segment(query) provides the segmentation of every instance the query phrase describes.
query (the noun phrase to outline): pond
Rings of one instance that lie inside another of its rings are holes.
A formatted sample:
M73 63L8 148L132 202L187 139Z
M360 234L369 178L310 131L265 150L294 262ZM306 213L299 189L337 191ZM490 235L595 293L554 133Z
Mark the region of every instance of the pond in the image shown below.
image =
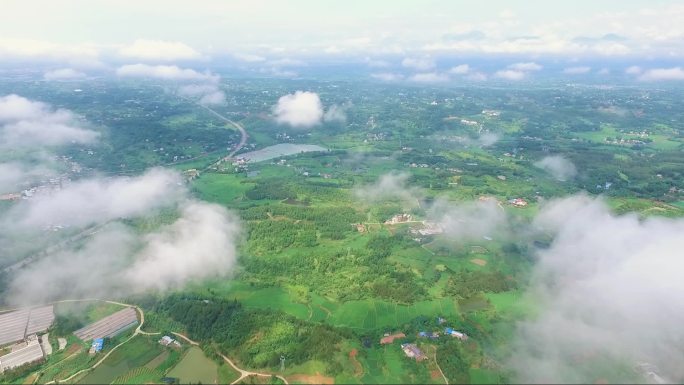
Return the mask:
M300 153L311 152L319 152L328 151L328 149L318 145L302 144L281 143L263 148L264 149L257 150L236 155L236 158L243 158L250 162L259 162Z

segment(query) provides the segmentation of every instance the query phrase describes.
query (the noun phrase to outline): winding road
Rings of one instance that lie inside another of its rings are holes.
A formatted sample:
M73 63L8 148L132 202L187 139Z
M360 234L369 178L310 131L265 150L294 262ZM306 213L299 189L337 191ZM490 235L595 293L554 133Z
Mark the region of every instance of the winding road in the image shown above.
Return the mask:
M51 302L47 305L53 305L61 303L80 302L102 302L121 306L134 308L140 314L140 323L131 336L110 350L99 360L95 364L89 368L83 369L64 379L47 382L46 384L67 383L79 375L92 370L96 368L110 356L115 351L120 347L138 335L159 335L162 333L156 332L155 333L142 331L145 319L143 310L138 306L115 301L96 299L70 299ZM240 373L240 377L230 384L235 384L247 377L251 376L268 377L275 376L288 385L290 384L283 376L267 373L252 372L238 367L233 361L223 354L218 354L235 370ZM194 346L200 346L199 343L180 333L172 332L171 333ZM68 359L78 353L75 354L64 359Z
M208 111L215 116L239 130L241 134L241 138L238 144L225 158L232 158L246 143L248 139L248 135L245 129L241 124L230 119L220 114L206 105L198 104L201 107Z

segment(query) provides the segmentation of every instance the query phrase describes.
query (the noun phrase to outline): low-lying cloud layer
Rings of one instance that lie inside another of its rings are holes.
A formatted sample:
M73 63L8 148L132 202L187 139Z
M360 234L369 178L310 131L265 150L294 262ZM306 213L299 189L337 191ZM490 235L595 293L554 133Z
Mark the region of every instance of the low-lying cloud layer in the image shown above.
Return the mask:
M51 194L38 196L24 203L15 206L8 213L8 217L21 218L12 222L19 226L40 227L52 224L81 227L122 217L140 216L151 210L169 205L177 200L184 193L180 187L181 179L176 173L162 169L152 169L138 177L98 178L94 178L76 181Z
M419 188L408 186L408 180L410 176L408 173L391 172L386 174L381 175L377 181L373 183L358 187L353 191L356 198L364 202L373 203L389 200L398 200L410 205L417 204L423 195Z
M26 305L67 298L114 297L150 290L163 290L180 287L194 280L229 275L236 262L236 244L241 234L240 222L223 207L194 200L189 195L181 177L177 172L155 167L135 177L108 177L98 176L71 181L36 192L30 199L17 200L0 216L0 264L3 268L16 260L18 254L35 253L49 245L49 252L36 256L31 263L12 272L9 276L8 296L2 299L14 305ZM72 143L93 143L98 137L97 132L82 127L86 123L67 110L55 110L46 104L14 95L0 97L0 149L7 151L6 161L0 164L0 192L18 192L53 174L50 163L52 147ZM152 231L136 228L128 220L163 220L164 224ZM31 151L11 156L18 145Z
M201 73L192 69L186 69L173 65L130 64L119 67L116 72L118 76L124 77L151 78L177 82L192 83L179 86L177 90L178 95L185 97L196 99L198 103L205 106L220 105L225 104L226 96L219 86L220 76L207 72Z
M0 97L0 148L11 148L39 146L56 146L71 143L90 143L97 139L99 135L97 132L82 127L83 123L72 112L62 109L55 110L50 106L44 103L30 100L14 94Z
M39 237L45 226L59 226L78 232L95 225L99 226L93 235L79 242L68 243L56 253L44 257L13 274L11 282L8 301L15 304L29 304L64 298L80 298L100 295L109 298L153 289L160 290L180 287L193 280L226 275L231 272L236 260L236 243L241 233L239 221L222 207L190 199L178 173L154 168L139 177L95 178L76 182L56 193L17 203L0 221L0 228L11 233ZM145 234L118 221L123 218L142 218L155 215L160 209L177 210L180 217L155 231Z
M151 65L139 63L137 64L128 64L117 68L116 73L118 76L125 77L154 78L167 80L188 81L216 81L218 76L207 73L201 73L192 69L184 69L174 65Z
M128 45L121 47L118 52L122 57L146 61L167 61L201 59L202 55L197 51L191 47L185 44L180 42L156 40L139 39Z
M556 179L560 181L566 181L575 177L577 173L577 170L574 164L566 158L560 155L550 155L552 156L547 156L540 160L534 163L535 166L542 169L552 175Z
M471 240L479 240L485 237L491 238L501 235L505 231L507 223L507 217L503 208L494 200L490 200L470 202L455 204L442 200L438 200L432 205L428 211L428 218L433 221L439 224L444 231L444 236L453 242L461 242Z
M681 326L684 321L684 282L681 278L681 271L684 266L681 251L684 247L684 221L660 218L641 220L635 215L614 216L602 200L581 195L553 201L544 207L534 223L555 236L550 248L539 251L531 292L539 306L539 316L520 325L510 364L517 371L520 382L593 383L605 379L606 373L613 373L617 363L627 367L619 381L628 381L635 376L647 375L656 381L681 382L684 378L684 370L681 365L684 360L684 330ZM648 364L650 373L631 372L639 364Z
M48 81L63 80L80 80L85 78L86 74L82 72L69 68L62 68L59 69L48 71L43 75L43 78Z
M684 80L684 70L680 67L675 67L671 68L664 68L650 69L637 78L642 81L656 81L679 80Z
M537 260L525 295L537 309L517 325L506 366L514 371L513 381L523 383L600 383L606 381L625 382L680 383L684 378L684 344L684 307L681 300L684 296L684 282L681 278L684 261L680 252L684 247L684 220L655 217L641 219L637 214L615 215L603 199L580 194L545 202L530 223L515 222L494 199L467 203L453 203L438 199L426 210L428 219L439 224L444 233L440 236L457 243L482 238L510 237L517 240L530 240L542 235L552 239L548 247L532 250ZM374 184L358 190L358 197L376 201L400 198L415 199L421 192L409 186L407 174L386 174Z

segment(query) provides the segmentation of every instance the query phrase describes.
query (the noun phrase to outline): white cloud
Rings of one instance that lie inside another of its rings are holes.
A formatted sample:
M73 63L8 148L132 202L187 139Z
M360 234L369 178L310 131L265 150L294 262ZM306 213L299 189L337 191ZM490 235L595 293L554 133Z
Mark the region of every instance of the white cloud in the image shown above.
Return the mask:
M125 275L137 290L153 289L162 290L181 287L188 282L213 277L224 277L231 273L237 258L235 243L241 232L239 222L223 207L202 202L190 201L182 206L180 219L144 237L145 247L138 253L138 257L134 264L127 269Z
M535 166L544 170L550 174L556 179L560 181L565 181L572 178L577 174L577 170L574 164L569 160L563 156L559 155L550 155L552 156L547 156L540 160L534 163Z
M429 70L435 67L435 63L434 63L433 59L427 57L417 58L406 57L402 60L401 65L405 67L420 71L424 71Z
M508 68L513 70L520 71L538 71L540 70L544 67L534 62L518 62L520 63L515 63L508 66Z
M207 106L225 104L226 96L224 92L219 88L218 81L218 77L210 77L206 83L194 84L188 84L180 86L177 91L179 96L190 98L194 98L199 104Z
M271 76L285 78L294 78L298 76L298 73L294 71L288 70L283 69L279 67L265 67L258 70L260 71L258 72L267 74Z
M137 64L123 65L116 70L116 75L123 77L147 77L167 80L190 81L218 81L218 76L207 73L201 73L191 69L184 69L174 65L152 65L142 64Z
M385 72L383 73L375 73L371 74L371 78L372 77L379 80L391 82L394 81L398 81L403 79L403 75L397 73L393 73Z
M502 70L498 71L493 75L496 77L501 78L507 80L516 81L524 79L526 76L525 72L513 70L507 69L509 70Z
M328 122L335 122L344 123L347 121L346 110L351 107L351 103L346 103L341 105L335 104L331 105L326 111L323 116L323 121Z
M204 95L200 98L199 103L206 106L216 105L220 105L225 104L226 100L226 96L224 92L220 91L215 91Z
M186 97L200 97L207 94L212 93L218 90L218 87L214 84L188 84L182 86L178 88L179 95Z
M20 190L20 186L41 179L45 179L53 175L55 173L48 168L42 165L27 165L20 162L12 161L5 163L0 163L0 194L9 193L15 193Z
M408 182L409 174L402 172L391 172L386 174L382 174L376 182L355 188L354 193L355 197L361 201L371 203L387 201L398 200L407 205L414 205L418 204L423 195L420 189L408 186Z
M26 58L36 60L52 60L73 62L90 63L97 62L100 53L98 48L91 44L59 44L45 41L30 39L0 38L0 57L11 58Z
M486 81L487 79L488 78L486 74L481 72L473 72L466 77L467 80L479 82L482 81Z
M391 64L386 61L382 60L373 59L369 57L364 57L364 61L369 67L374 68L385 68L391 66L389 65Z
M504 209L498 205L496 201L480 201L455 204L439 199L430 208L428 212L428 216L431 221L437 222L444 231L443 236L454 242L461 242L474 239L481 239L486 235L492 237L503 233L506 226L506 215Z
M590 72L591 71L591 67L585 66L576 66L572 67L568 67L563 70L563 73L566 74L574 75L581 74L586 74Z
M451 74L458 75L464 75L469 73L471 69L469 65L467 64L461 64L450 68L448 72Z
M87 74L75 70L70 68L61 68L63 69L58 69L46 72L43 76L45 80L51 81L54 80L76 80L85 78Z
M60 109L54 110L47 104L30 100L14 94L0 97L0 148L5 147L13 148L18 147L56 146L71 143L91 143L98 137L99 133L82 127L76 116L68 110Z
M488 147L493 145L500 139L500 135L499 135L495 133L488 132L484 132L478 137L477 142L480 146L484 147Z
M424 73L419 73L412 75L407 79L414 82L425 83L435 83L448 82L449 80L448 75L440 73L434 72L428 72Z
M637 75L641 73L642 72L642 68L638 66L634 65L635 66L631 66L625 69L625 73L631 75Z
M253 54L245 53L236 53L232 56L238 60L249 63L256 63L263 62L267 59L262 56Z
M675 80L684 80L684 70L680 67L674 67L672 68L665 68L651 69L644 72L638 79L642 81L652 81Z
M646 374L631 371L640 363L649 363L665 383L680 383L684 378L684 350L681 343L684 338L684 330L681 325L684 315L681 299L684 295L684 280L680 279L684 263L681 252L684 247L684 220L659 218L640 219L634 214L615 216L602 200L581 195L553 201L543 207L533 224L555 237L548 248L538 250L529 295L539 313L519 325L510 361L518 376L513 382L593 383L605 376L609 382L634 381L634 376ZM645 376L638 382L649 382Z
M140 176L129 178L122 177L106 179L102 178L94 178L76 181L49 195L40 195L12 208L7 216L21 219L13 223L17 226L29 228L38 228L53 224L57 224L81 227L122 217L138 216L152 209L167 206L179 199L185 191L177 186L181 180L178 174L164 169L152 169Z
M269 65L277 67L300 67L307 66L307 63L301 60L288 58L284 58L280 59L274 60L268 62Z
M7 300L13 304L35 304L65 298L117 297L153 290L161 291L181 288L188 283L207 278L230 276L236 263L236 244L242 235L239 221L223 207L189 199L177 201L179 217L172 222L144 235L120 222L103 223L99 229L82 241L80 246L67 245L59 251L50 254L16 272L9 283ZM40 279L46 271L50 272L50 280ZM153 214L145 210L140 216ZM34 282L34 285L25 285L25 281Z
M120 56L145 61L162 61L166 62L180 60L188 60L201 58L201 54L186 44L179 42L156 40L137 39L132 44L122 47L118 52Z
M293 94L290 94L280 97L277 103L273 108L273 112L275 116L276 121L281 124L287 124L296 128L308 128L319 124L324 115L322 103L317 93L305 91L297 91Z

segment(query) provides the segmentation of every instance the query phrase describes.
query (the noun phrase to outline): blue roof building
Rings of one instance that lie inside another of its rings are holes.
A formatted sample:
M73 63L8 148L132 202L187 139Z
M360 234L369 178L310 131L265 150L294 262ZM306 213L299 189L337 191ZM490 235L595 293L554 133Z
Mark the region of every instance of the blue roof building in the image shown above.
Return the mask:
M92 352L96 353L102 350L104 341L103 342L103 338L96 338L98 339L94 339L92 343L91 350Z

